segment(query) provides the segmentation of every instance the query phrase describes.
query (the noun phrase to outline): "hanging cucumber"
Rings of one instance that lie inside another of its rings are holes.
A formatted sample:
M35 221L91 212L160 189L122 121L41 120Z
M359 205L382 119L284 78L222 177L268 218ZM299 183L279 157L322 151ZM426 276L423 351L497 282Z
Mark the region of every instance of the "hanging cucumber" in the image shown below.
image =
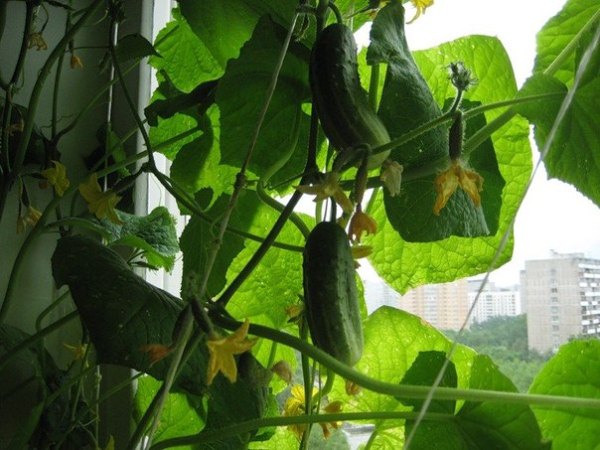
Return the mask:
M312 93L313 102L325 133L333 146L339 151L349 151L367 146L373 149L390 141L388 131L370 104L366 92L360 84L357 59L357 48L351 29L342 24L335 23L326 27L317 38L311 54L309 79ZM369 168L379 167L389 154L389 151L372 156L369 161Z
M331 222L321 222L311 232L305 245L303 265L305 310L310 333L314 344L337 359L349 365L353 365L361 358L363 347L363 337L355 276L355 267L347 235L338 224Z

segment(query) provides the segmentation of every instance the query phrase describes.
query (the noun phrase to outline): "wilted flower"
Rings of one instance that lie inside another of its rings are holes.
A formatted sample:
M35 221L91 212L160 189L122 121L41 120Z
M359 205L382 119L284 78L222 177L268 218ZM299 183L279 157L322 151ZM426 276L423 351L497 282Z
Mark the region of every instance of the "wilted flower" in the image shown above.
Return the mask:
M292 371L290 366L287 361L281 360L275 364L271 367L271 371L277 375L284 381L289 384L292 382Z
M376 233L377 229L377 224L374 219L367 214L363 212L359 207L352 217L350 221L349 232L350 239L354 242L360 242L362 237L363 233L372 234Z
M30 49L34 47L35 47L37 51L43 50L47 50L48 46L43 37L40 33L35 32L28 35L28 48Z
M462 166L459 160L454 160L449 168L438 175L434 181L437 197L433 209L434 214L439 215L441 210L445 207L448 201L459 186L466 192L473 202L476 207L480 206L481 202L480 191L481 193L484 179L476 172Z
M71 55L70 62L70 67L73 69L80 69L84 67L83 63L80 57L72 53Z
M28 226L35 226L43 214L38 210L32 206L28 206L26 214L17 218L17 234L23 233Z
M140 347L141 351L148 354L150 362L150 366L151 366L163 359L171 353L173 349L173 347L162 344L148 344Z
M383 169L380 175L380 179L384 184L392 197L400 194L401 182L403 170L403 166L397 162L392 160L386 160L383 164L382 169Z

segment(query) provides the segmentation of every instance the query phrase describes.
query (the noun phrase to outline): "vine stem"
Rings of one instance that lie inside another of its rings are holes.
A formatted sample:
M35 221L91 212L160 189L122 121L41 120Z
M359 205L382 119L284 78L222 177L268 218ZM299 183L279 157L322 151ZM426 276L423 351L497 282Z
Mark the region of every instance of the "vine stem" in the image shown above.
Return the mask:
M249 334L275 341L295 349L307 355L330 369L345 379L351 381L364 388L375 392L401 398L425 399L430 394L431 386L411 385L403 385L384 382L370 377L337 360L325 352L294 336L262 325L250 324ZM596 410L600 410L600 399L516 393L501 391L438 387L433 394L433 400L465 400L475 402L489 401L516 404L536 405L549 408L584 408ZM226 329L233 330L241 326L240 322L214 314L210 316L214 323Z
M309 415L308 414L295 416L275 417L269 417L242 422L215 430L201 432L195 435L184 436L175 438L167 439L152 446L150 450L160 450L179 446L204 444L221 438L225 435L235 435L252 431L264 427L274 427L298 424L332 423L343 421L370 420L386 420L393 419L410 420L417 416L415 412L399 411L393 412L361 412ZM429 413L427 416L428 420L435 421L453 421L453 415L438 413Z
M203 307L198 304L204 297L207 289L209 278L221 246L222 241L242 190L246 183L246 171L252 158L266 115L276 88L278 79L288 50L299 13L295 12L293 17L268 88L266 97L257 122L254 133L239 173L237 174L233 192L221 221L216 239L207 259L201 283L197 297L190 300L197 303L198 309ZM180 333L175 343L172 361L160 390L157 394L158 399L153 408L153 422L147 437L147 447L151 445L152 437L158 426L161 412L180 365L185 348L193 334L194 316L191 308L186 308L182 319ZM149 139L145 130L140 130L149 149L149 154L151 155ZM135 109L131 110L136 117Z
M9 361L21 351L34 345L47 335L61 327L72 320L78 317L78 311L73 311L50 325L44 328L35 334L24 340L14 347L7 353L0 358L0 370L2 370Z
M31 95L27 113L23 132L17 150L13 166L13 174L18 174L22 167L33 129L35 116L44 84L55 62L60 58L69 42L98 9L105 2L97 0L89 6L80 18L65 34L51 53L39 73Z

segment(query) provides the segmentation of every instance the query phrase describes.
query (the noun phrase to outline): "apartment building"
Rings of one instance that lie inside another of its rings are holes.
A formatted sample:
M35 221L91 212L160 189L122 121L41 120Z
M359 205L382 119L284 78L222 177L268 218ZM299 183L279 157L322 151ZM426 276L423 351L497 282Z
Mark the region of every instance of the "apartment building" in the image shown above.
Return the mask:
M467 279L460 279L453 282L421 286L410 291L400 297L398 304L399 308L419 316L437 328L448 330L456 330L460 329L467 315L469 308L468 284Z
M488 282L479 295L479 291L482 279L469 279L469 290L468 294L470 307L476 301L471 318L471 323L482 323L493 317L506 316L515 316L521 313L520 294L518 287L498 287L492 282Z
M600 337L600 260L587 258L581 253L561 254L553 251L550 258L526 261L525 268L520 274L522 307L527 316L528 339L530 348L543 352L557 350L559 346L575 336Z

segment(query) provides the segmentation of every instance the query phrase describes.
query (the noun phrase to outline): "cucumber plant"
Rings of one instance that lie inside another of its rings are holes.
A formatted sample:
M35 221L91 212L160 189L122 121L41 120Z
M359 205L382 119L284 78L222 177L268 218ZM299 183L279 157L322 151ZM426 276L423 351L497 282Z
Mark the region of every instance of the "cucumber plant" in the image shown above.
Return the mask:
M447 448L567 449L576 437L586 449L596 446L600 392L596 379L600 350L597 340L579 340L564 346L540 373L526 395L487 357L455 343L416 316L386 306L368 315L356 268L365 256L381 277L400 293L424 283L443 282L485 272L511 259L512 225L531 172L530 125L534 125L543 160L553 175L570 182L599 205L600 167L593 163L600 149L600 79L597 73L600 6L596 0L571 0L540 32L534 74L520 91L515 84L510 61L497 37L469 36L424 51L412 52L405 32L405 1L285 0L181 0L153 45L136 33L114 41L128 10L120 0L92 1L86 6L45 0L0 3L0 36L17 38L15 67L0 70L0 220L3 236L15 235L12 210L18 211L17 228L23 235L16 254L6 259L0 325L0 439L1 448L254 448L321 448L342 422L370 423L375 427L366 448L429 448L443 442ZM63 107L65 70L80 70L98 49L79 45L79 33L88 27L98 32L109 78L75 117ZM14 306L33 304L20 282L30 260L50 266L57 285L29 334L15 326ZM181 214L191 216L178 243L173 217L162 207L143 217L132 213L131 187L142 173L151 177L176 199ZM124 386L135 387L134 407L118 419L135 427L112 440L97 406ZM147 58L157 72L158 87L142 118L124 76ZM132 269L173 268L179 246L184 254L181 299L149 284ZM92 105L111 104L114 84L118 84L135 127L127 133L105 115L87 116ZM83 118L98 121L98 148L84 152L100 156L84 170L76 153L84 144L63 138L83 125ZM105 362L139 372L101 395L96 370ZM44 350L49 335L75 321L83 331L80 343ZM367 51L358 52L353 33L365 22L372 22ZM145 144L142 153L126 153L128 139L139 134ZM66 16L59 39L44 39L47 28ZM314 212L296 207L303 194L315 194ZM58 241L46 253L35 246L44 235ZM172 160L170 173L159 170L157 152ZM49 117L45 118L39 101L51 90ZM419 15L434 2L411 0ZM24 32L14 33L6 18L22 21Z

